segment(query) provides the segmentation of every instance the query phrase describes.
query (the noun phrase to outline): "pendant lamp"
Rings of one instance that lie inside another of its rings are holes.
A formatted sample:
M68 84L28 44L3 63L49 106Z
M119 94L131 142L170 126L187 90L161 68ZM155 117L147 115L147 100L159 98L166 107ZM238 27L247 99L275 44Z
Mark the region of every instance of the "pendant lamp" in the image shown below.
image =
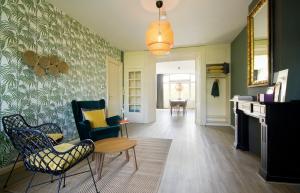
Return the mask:
M169 54L170 51L173 46L174 40L173 33L170 22L169 22L165 20L161 20L161 7L163 6L163 2L162 0L158 0L157 2L156 0L156 6L159 10L159 17L157 21L153 21L149 26L148 30L146 33L146 44L148 49L152 54L156 55L161 56Z

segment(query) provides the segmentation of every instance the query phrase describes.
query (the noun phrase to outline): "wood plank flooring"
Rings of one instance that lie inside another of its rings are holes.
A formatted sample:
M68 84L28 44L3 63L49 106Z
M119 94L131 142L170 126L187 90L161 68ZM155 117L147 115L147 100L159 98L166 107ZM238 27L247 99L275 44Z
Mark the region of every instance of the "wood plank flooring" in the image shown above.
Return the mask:
M171 117L168 110L157 110L157 119L155 123L147 124L129 124L128 127L129 136L140 138L169 138L173 139L165 169L160 186L159 193L300 193L300 185L294 184L272 183L265 182L258 174L259 162L259 158L249 153L233 149L232 146L234 137L232 128L216 127L202 127L194 125L194 112L190 111L184 116L175 114ZM14 177L13 181L27 175L21 168ZM1 187L5 176L0 176ZM0 192L3 192L0 187Z
M273 183L265 182L258 174L260 158L247 152L236 150L232 147L234 139L234 134L232 128L216 127L206 127L196 126L194 122L194 112L190 111L184 116L175 114L171 117L168 110L157 110L157 119L155 123L149 124L132 124L128 126L129 137L142 137L165 138L170 138L174 139L171 147L159 191L161 193L293 193L300 192L300 185L293 184Z

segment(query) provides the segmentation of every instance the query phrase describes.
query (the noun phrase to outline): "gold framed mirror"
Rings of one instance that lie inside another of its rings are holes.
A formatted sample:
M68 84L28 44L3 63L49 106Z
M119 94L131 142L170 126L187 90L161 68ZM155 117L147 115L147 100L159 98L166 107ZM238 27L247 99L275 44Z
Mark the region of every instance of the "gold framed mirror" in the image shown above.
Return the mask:
M270 73L272 69L271 62L272 61L271 56L271 31L270 24L271 20L270 15L270 0L259 0L258 2L251 11L248 17L248 86L251 87L261 86L265 86L269 85L270 79Z

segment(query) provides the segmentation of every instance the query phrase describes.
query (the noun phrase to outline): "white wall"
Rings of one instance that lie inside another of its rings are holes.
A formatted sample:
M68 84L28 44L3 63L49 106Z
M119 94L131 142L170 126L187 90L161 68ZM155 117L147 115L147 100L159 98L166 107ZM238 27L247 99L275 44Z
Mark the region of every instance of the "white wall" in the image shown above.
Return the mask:
M212 85L215 79L216 78L211 78L207 77L206 80L206 125L230 125L230 105L229 101L230 97L230 74L222 78L217 78L219 81L219 87L220 97L212 97L211 92ZM214 64L227 62L230 63L230 45L216 45L214 46L206 46L205 51L205 64Z
M182 61L182 60L180 61L160 62L156 63L156 74L179 74L177 73L184 74L194 74L195 72L195 61L193 60L188 60Z
M196 123L203 125L209 124L224 125L229 125L230 115L229 107L230 85L229 86L230 79L230 75L228 75L228 79L226 79L225 83L221 83L220 88L225 89L225 91L221 90L222 94L218 101L212 101L208 95L208 90L210 82L206 80L206 64L222 63L226 62L230 63L230 44L223 44L221 45L213 45L173 49L169 55L164 57L158 58L153 57L148 51L132 52L125 52L125 58L124 62L125 68L125 108L128 103L128 70L136 68L142 70L143 81L142 82L143 86L142 91L143 112L139 115L129 115L128 117L137 122L146 123L155 121L156 97L156 68L155 64L159 62L187 60L195 60L196 64L196 116ZM224 118L222 122L219 121L215 123L210 120L211 115Z

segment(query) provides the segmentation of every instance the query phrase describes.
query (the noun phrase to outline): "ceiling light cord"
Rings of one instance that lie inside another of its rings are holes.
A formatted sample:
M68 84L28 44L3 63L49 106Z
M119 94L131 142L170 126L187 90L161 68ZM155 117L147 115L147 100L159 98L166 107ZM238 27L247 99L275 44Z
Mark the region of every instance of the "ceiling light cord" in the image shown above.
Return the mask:
M161 21L161 8L163 5L163 1L161 0L157 0L156 3L157 9L158 7L159 11L158 23L159 21L158 26L158 41L161 42L162 42L161 31L160 25Z

